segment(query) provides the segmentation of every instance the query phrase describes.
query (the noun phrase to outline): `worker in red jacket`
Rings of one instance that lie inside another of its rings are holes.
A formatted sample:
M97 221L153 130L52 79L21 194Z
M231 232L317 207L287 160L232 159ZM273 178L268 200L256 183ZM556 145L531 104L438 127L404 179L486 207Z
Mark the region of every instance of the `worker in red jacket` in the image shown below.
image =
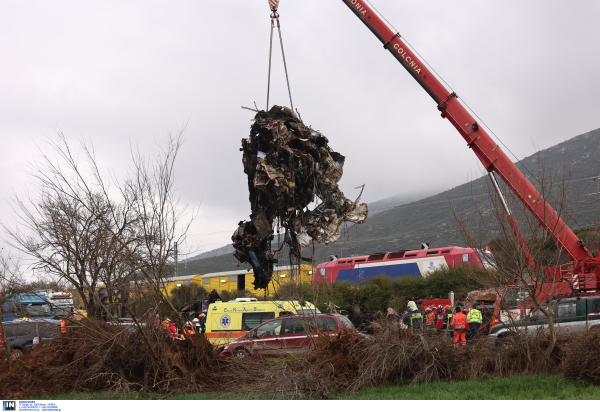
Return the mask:
M453 316L451 321L451 325L454 329L454 336L455 348L459 348L459 338L462 343L462 347L466 346L466 336L465 332L466 332L467 317L461 310Z
M444 326L445 313L443 308L442 305L439 305L436 311L435 316L436 323L435 324L438 334L442 334Z
M163 321L163 324L165 328L171 337L176 338L178 338L178 334L177 329L174 323L172 323L170 319L169 320L168 318Z

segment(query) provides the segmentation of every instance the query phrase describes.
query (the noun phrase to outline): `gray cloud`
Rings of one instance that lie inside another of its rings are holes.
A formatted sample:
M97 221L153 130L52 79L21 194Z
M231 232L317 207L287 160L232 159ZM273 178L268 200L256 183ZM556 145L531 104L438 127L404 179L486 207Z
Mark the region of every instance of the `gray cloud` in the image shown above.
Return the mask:
M249 215L246 182L241 163L240 140L248 135L252 113L240 109L240 105L265 107L269 26L267 1L106 1L100 2L58 1L0 2L0 19L0 143L0 189L3 199L28 184L22 165L31 158L32 147L59 128L72 138L85 137L93 140L101 165L121 173L128 159L130 141L151 154L167 135L187 123L187 140L178 162L178 190L183 201L203 205L191 239L210 249L226 243L237 222ZM454 1L421 3L378 0L375 6L520 158L578 134L598 128L596 96L600 93L600 60L595 32L600 3L592 1L506 1L502 2ZM349 198L355 195L354 187L366 183L363 200L372 201L403 192L444 189L463 183L481 167L452 126L440 117L433 102L341 1L281 0L280 12L294 102L304 120L329 137L332 147L347 157L341 188ZM279 48L275 46L272 103L288 105ZM11 217L5 201L0 208L4 220Z

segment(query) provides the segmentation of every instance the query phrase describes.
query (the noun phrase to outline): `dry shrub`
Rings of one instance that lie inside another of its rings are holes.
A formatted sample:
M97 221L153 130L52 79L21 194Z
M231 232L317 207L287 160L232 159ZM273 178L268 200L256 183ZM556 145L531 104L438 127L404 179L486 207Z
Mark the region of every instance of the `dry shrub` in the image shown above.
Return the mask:
M378 328L376 334L368 336L349 331L333 336L321 336L322 344L315 347L307 356L299 357L290 356L274 362L265 362L261 358L234 360L228 370L230 379L237 380L237 387L240 392L253 393L279 393L282 397L315 398L328 398L333 392L354 391L364 387L404 383L423 383L440 380L456 381L498 376L503 377L534 373L557 373L563 355L559 347L549 357L545 356L549 341L543 336L535 337L531 336L526 340L517 336L505 348L489 344L485 336L476 341L469 341L465 348L456 349L452 340L447 334L427 336L413 335L393 324L386 327Z
M333 392L354 391L364 387L405 383L424 383L434 381L457 381L491 377L509 377L526 374L566 372L564 377L587 380L600 385L600 348L597 344L599 333L574 334L559 341L551 355L547 355L549 340L544 334L524 337L517 334L506 339L501 346L491 345L485 336L457 350L449 335L413 335L392 322L377 328L374 335L365 335L352 331L344 331L337 335L320 337L322 343L303 356L286 356L276 359L255 356L229 359L222 358L202 335L195 335L185 341L173 340L160 328L149 326L133 334L99 321L87 320L64 335L43 346L39 345L16 361L12 373L0 366L0 396L7 398L22 398L76 391L141 391L167 394L173 393L233 392L244 393L249 397L270 394L282 398L329 398ZM145 335L153 343L152 350L142 343Z
M0 369L0 385L3 397L10 398L31 397L77 391L139 391L164 393L179 392L200 392L214 390L219 381L218 376L219 369L225 362L202 335L194 335L184 341L172 340L163 329L150 326L131 334L125 329L113 326L101 321L85 319L65 334L44 345L38 345L15 362L12 372ZM142 339L148 339L152 346L143 343Z
M366 386L384 385L398 382L411 383L422 383L436 380L455 381L495 376L507 377L519 374L555 371L558 363L554 356L550 359L543 355L547 344L545 338L531 339L526 343L522 339L504 349L488 343L487 338L483 337L476 341L469 341L467 347L456 349L451 339L447 334L426 336L416 335L393 326L379 329L373 336L368 338L355 333L342 334L337 337L325 339L324 343L313 351L307 360L316 367L323 364L332 364L333 368L320 368L326 375L324 381L336 382L332 390L356 390ZM528 345L530 356L527 355L524 345Z
M564 378L587 381L600 386L600 329L596 329L588 333L580 335L577 339L571 339L568 345L559 345L564 347L565 354L562 367L564 371Z

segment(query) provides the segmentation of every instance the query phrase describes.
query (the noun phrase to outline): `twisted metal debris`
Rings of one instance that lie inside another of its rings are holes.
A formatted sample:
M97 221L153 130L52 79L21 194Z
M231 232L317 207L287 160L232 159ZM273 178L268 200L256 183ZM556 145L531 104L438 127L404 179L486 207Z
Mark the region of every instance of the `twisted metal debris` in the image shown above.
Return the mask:
M274 238L273 226L275 222L285 229L285 241L290 247L290 251L299 260L311 260L301 256L302 249L312 242L330 244L340 237L340 226L345 222L362 223L367 219L368 208L366 203L358 204L360 197L354 202L346 198L337 186L342 176L345 157L331 149L325 136L306 126L288 107L274 106L268 111L258 111L248 139L242 139L244 173L248 175L249 196L252 210L249 221L242 221L232 237L236 257L241 263L248 262L252 266L255 276L255 289L267 288L272 276L273 264L277 262L271 249L271 242ZM306 207L317 197L322 201L314 210L310 211Z

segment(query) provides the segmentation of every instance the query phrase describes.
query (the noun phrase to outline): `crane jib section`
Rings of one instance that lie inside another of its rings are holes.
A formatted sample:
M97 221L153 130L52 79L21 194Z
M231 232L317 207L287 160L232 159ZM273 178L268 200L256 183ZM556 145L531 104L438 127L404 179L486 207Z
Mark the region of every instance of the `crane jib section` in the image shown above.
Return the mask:
M564 252L568 254L572 261L582 261L593 256L552 207L545 201L541 195L490 136L477 124L476 120L459 101L455 93L451 93L425 65L402 39L399 33L394 33L388 26L365 2L358 0L342 0L354 12L410 74L436 102L443 118L447 118L459 132L484 166L488 172L494 172L500 177L554 239Z

